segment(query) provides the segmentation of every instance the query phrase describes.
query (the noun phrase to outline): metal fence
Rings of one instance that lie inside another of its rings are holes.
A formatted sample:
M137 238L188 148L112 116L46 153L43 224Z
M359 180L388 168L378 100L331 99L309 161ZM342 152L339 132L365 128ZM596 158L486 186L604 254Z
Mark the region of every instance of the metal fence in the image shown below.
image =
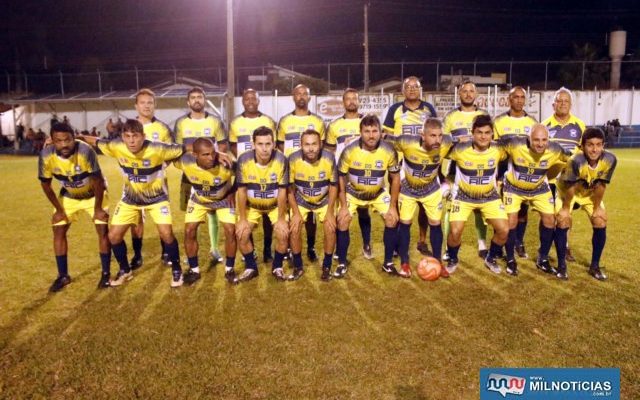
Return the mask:
M399 80L411 75L420 77L426 91L445 91L449 89L442 75L457 76L477 76L488 77L494 74L503 74L505 78L504 86L519 85L538 90L546 90L563 86L581 90L597 88L602 89L609 88L609 78L611 65L610 61L475 61L457 62L443 61L421 62L379 62L369 63L370 84L394 78ZM219 66L187 69L170 68L154 69L132 69L113 71L100 70L79 72L62 71L35 73L4 71L5 79L0 79L0 93L65 94L86 92L105 93L122 90L136 90L142 87L156 87L163 84L177 83L184 78L195 84L208 84L220 87L223 92L226 87L226 67ZM312 81L317 85L315 92L322 93L328 90L363 86L364 68L363 63L326 63L322 64L267 65L239 67L235 70L237 94L249 86L261 90L287 90L302 81ZM640 86L640 59L621 62L620 89Z

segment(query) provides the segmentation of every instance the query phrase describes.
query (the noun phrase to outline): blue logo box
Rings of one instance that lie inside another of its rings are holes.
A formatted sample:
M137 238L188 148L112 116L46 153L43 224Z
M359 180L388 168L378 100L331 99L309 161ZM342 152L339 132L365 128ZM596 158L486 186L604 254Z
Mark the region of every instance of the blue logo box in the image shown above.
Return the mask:
M521 400L543 399L548 400L574 400L597 399L620 400L620 368L481 368L480 373L480 400L514 399Z

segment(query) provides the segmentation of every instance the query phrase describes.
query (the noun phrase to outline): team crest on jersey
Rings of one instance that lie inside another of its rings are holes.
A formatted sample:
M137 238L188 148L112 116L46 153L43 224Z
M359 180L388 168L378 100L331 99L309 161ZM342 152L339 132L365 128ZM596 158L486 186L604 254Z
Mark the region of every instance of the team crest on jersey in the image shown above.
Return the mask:
M376 160L375 165L376 168L381 169L383 166L383 162L380 160Z
M524 132L528 134L530 131L530 127L525 127L524 130Z
M219 185L221 183L221 179L218 177L217 176L214 180L214 185Z
M154 140L158 140L159 138L159 133L157 132L153 132L152 137Z
M426 113L422 113L424 114L421 114L420 118L422 122L426 121L427 117L428 117Z
M319 174L319 179L325 179L326 177L326 173L323 171L322 170Z
M495 163L495 160L493 159L489 159L488 162L488 167L490 168L494 167Z
M149 167L151 165L151 161L149 160L143 160L142 163L144 167Z
M80 165L75 165L75 171L79 173L80 171L81 173L81 169Z
M167 206L162 206L160 209L161 214L164 215L169 215L169 210Z
M544 160L540 162L540 167L547 167L548 163L548 161Z
M313 124L309 124L307 127L307 129L313 130L315 128Z
M272 173L270 176L271 181L276 181L277 179L277 177L276 173Z
M553 129L555 130L549 130L549 136L552 138L554 138L557 132L557 130Z
M573 137L577 137L577 130L575 129L571 129L570 132L570 136Z
M211 129L209 128L205 128L204 131L204 135L206 136L210 136L211 134Z

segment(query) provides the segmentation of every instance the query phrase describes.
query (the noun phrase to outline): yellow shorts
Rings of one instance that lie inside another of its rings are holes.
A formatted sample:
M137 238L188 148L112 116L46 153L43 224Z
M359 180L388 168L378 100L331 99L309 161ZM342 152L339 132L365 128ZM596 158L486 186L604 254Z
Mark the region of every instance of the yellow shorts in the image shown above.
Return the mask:
M325 219L327 213L328 205L326 205L317 209L310 209L300 205L298 205L298 208L304 222L305 220L306 222L308 214L311 213L315 215L321 223L323 223Z
M545 214L554 214L554 200L550 190L548 192L530 196L523 196L518 194L507 192L503 192L503 200L505 207L506 214L518 213L523 202L529 202L536 211Z
M185 180L181 180L180 189L180 210L185 211L187 210L187 205L189 202L191 194L191 191L192 185L188 182L183 181Z
M120 201L117 205L111 219L111 225L134 225L139 223L140 217L140 211L146 211L156 225L171 225L172 221L170 205L168 201L164 201L151 205L141 206L131 205Z
M450 218L450 222L465 222L474 210L479 210L484 220L497 219L507 219L507 216L504 205L500 199L482 203L473 203L460 200L453 200L451 205Z
M430 220L440 221L441 219L443 207L442 196L441 190L439 189L423 198L417 198L400 194L399 199L399 212L401 221L410 221L414 218L416 210L418 209L418 204L422 204L426 212L427 216Z
M278 219L278 209L277 207L270 211L263 211L248 207L247 210L247 220L252 224L256 225L260 222L262 218L266 216L270 221L272 225L276 223ZM285 212L285 220L289 221L288 220L288 216Z
M59 196L58 199L64 210L68 220L68 222L63 220L51 225L56 226L61 226L69 224L76 221L78 219L80 210L86 213L93 219L95 206L95 197L87 199L73 199L63 196ZM108 211L108 197L105 191L103 198L102 206L103 210ZM106 224L106 222L98 220L93 220L96 225ZM53 212L55 214L55 208Z
M387 213L389 209L390 205L390 195L385 188L379 196L372 200L360 200L346 192L346 199L348 208L350 215L354 215L358 208L371 208L378 212L379 214L383 215Z
M227 207L224 208L212 209L189 200L185 214L185 224L194 223L205 222L208 214L212 213L216 214L220 222L230 224L235 224L237 221L235 209Z
M572 199L569 209L572 212L576 203L580 208L586 212L589 218L593 215L594 205L590 196L580 196L576 194ZM556 201L556 205L555 209L556 213L560 211L563 203L560 197L561 196L557 196ZM599 205L604 209L606 208L603 201Z

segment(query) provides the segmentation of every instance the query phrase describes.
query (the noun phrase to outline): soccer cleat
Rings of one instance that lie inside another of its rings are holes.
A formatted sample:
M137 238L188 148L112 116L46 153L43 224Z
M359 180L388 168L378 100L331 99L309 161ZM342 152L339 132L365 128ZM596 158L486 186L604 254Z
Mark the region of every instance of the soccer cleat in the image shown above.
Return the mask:
M237 284L239 282L234 269L230 269L225 272L224 276L228 283L236 285L234 284Z
M323 281L327 281L331 280L332 277L330 268L323 268L322 271L321 280Z
M446 267L445 268L448 273L449 274L453 274L456 270L458 267L458 260L456 259L449 259Z
M344 264L339 264L336 270L333 274L334 277L337 278L342 278L346 275L347 271L347 266Z
M172 261L170 259L168 254L167 253L163 253L165 254L162 254L161 259L162 263L166 266L170 266L172 265Z
M488 255L488 250L486 249L482 250L478 250L478 256L483 259L487 259L486 258Z
M394 262L390 262L383 264L382 269L383 271L392 276L398 276L399 274L396 268L393 263Z
M131 270L136 270L143 266L143 257L135 257L135 256L131 259L130 264Z
M372 250L370 245L367 245L363 246L363 254L364 258L369 260L374 258L373 257Z
M214 260L219 263L224 261L223 257L217 249L212 249L209 254L211 259Z
M189 269L183 277L184 284L191 285L193 284L201 278L201 274L198 272L194 272L193 270Z
M566 270L558 270L555 275L558 279L564 280L568 280L568 276Z
M528 255L525 249L524 244L517 244L515 247L516 252L518 256L519 257L525 259L529 258L528 257Z
M119 270L115 278L116 279L111 280L110 282L110 286L119 286L132 279L133 279L133 275L132 271L126 272L123 270Z
M246 282L251 280L257 277L259 272L255 269L248 268L243 271L243 273L238 277L237 281L240 282Z
M501 268L497 263L495 258L487 256L484 260L484 263L487 268L492 272L496 274L500 274L502 270L501 269Z
M545 273L552 274L557 274L558 270L557 270L553 267L552 267L547 259L542 260L538 259L536 263L536 267L540 270ZM559 268L560 271L563 268Z
M515 260L508 260L507 262L506 273L512 276L517 276L518 274L517 264Z
M97 287L98 289L102 289L110 287L110 273L102 273L98 284Z
M566 251L565 260L568 262L575 262L576 260L574 256L573 256L569 247L567 247Z
M401 266L400 271L398 271L398 274L402 277L406 278L410 278L412 275L412 273L410 265L407 263L403 263Z
M432 254L428 246L425 242L418 242L416 248L422 255L427 256L431 256Z
M281 267L279 268L275 268L272 270L272 274L277 281L286 281L287 279L282 268Z
M595 267L590 267L589 272L590 275L596 279L600 281L604 281L608 278L607 277L600 269L601 268L597 266Z
M287 279L290 281L296 281L301 278L304 274L304 272L305 272L303 268L298 268L294 270L293 274L289 275Z
M439 276L443 278L449 278L450 276L449 272L446 267L443 266L440 270L440 274ZM442 263L440 264L442 265Z
M307 257L310 262L316 262L318 259L316 252L314 248L309 248L307 252Z
M182 286L184 282L183 277L183 275L181 271L172 271L172 279L170 283L171 288L176 288Z
M68 275L64 275L66 276L61 276L55 279L51 286L50 285L49 292L53 293L61 291L63 288L71 282L71 277Z

